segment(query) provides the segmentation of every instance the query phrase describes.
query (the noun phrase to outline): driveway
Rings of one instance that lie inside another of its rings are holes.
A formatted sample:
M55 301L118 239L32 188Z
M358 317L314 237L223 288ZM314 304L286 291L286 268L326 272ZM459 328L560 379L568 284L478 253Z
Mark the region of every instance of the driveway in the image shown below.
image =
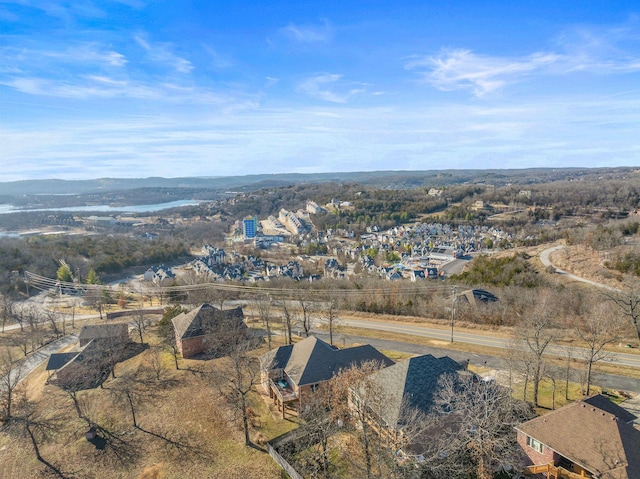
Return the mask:
M11 383L13 382L17 374L19 383L39 366L49 359L52 354L57 352L64 348L76 343L78 340L78 335L74 333L70 335L54 341L44 346L28 357L20 361L19 366L12 371ZM2 382L0 382L0 389L2 386Z

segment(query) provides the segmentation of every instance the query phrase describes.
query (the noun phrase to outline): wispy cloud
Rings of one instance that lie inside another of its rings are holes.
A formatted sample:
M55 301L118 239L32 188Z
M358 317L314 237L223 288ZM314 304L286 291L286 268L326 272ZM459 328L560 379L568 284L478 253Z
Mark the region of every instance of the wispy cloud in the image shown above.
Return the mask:
M150 59L155 62L161 64L166 65L181 73L190 73L194 67L190 61L179 56L173 52L174 46L169 43L150 43L143 35L139 34L134 36L134 40L146 51Z
M91 65L106 67L123 67L128 61L124 54L108 48L97 43L76 43L57 49L47 46L38 46L8 47L0 49L1 57L0 64L11 64L15 66L19 65L26 70L34 70L42 68L44 63L57 62L71 65L75 64L84 66Z
M346 103L349 99L355 95L363 93L366 91L363 84L359 84L343 80L343 76L339 74L323 73L309 78L305 80L298 85L298 90L306 93L315 98L334 103Z
M211 57L212 63L215 68L222 69L227 69L233 66L235 62L229 58L221 54L216 50L208 45L204 45L203 48L206 53Z
M482 96L518 80L560 60L561 56L551 53L537 53L521 59L514 59L476 55L469 50L446 50L435 56L430 56L419 58L415 58L405 64L405 69L419 71L426 82L443 91L450 91L464 89L471 89L476 96Z
M303 43L315 43L320 42L324 43L330 41L333 36L333 29L329 23L327 22L319 26L317 25L297 25L293 23L289 23L287 26L280 29L279 33L290 40Z
M605 28L598 28L582 26L565 30L556 40L558 51L542 51L519 57L504 57L478 54L468 49L444 49L438 55L417 56L411 57L405 64L405 69L417 72L425 82L442 91L471 90L474 95L480 97L535 75L563 75L579 72L598 74L620 74L640 71L640 34L637 21L634 20L622 26Z
M6 86L25 94L58 98L77 99L104 99L127 98L146 100L156 100L159 104L172 103L176 104L187 103L229 105L237 101L235 97L227 94L220 94L206 88L185 86L174 83L166 82L154 83L131 80L126 78L114 78L101 75L84 75L79 79L70 80L60 79L51 79L39 77L12 77L5 79L0 79L0 85Z
M327 105L320 108L247 109L226 114L211 114L210 109L197 116L191 110L180 118L174 114L145 117L124 112L97 120L73 118L48 124L46 128L32 121L0 125L5 162L0 173L0 181L43 175L71 178L111 176L181 176L232 175L242 171L261 173L301 171L354 171L382 169L485 168L514 168L561 164L566 166L635 165L639 151L635 134L640 126L640 104L634 95L630 98L579 103L545 103L533 102L492 106L456 104L438 106L372 107L351 108L344 105Z

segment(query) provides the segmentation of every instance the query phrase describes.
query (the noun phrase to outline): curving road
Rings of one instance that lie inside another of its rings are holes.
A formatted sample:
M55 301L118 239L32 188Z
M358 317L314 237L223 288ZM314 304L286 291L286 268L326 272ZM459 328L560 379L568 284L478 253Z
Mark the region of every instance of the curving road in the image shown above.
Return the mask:
M585 283L599 288L604 289L615 292L620 292L620 290L588 279L577 276L559 268L552 264L550 260L550 255L555 252L565 248L564 244L544 250L540 255L540 259L545 267L551 267L555 268L556 273L566 276L566 277L576 281Z

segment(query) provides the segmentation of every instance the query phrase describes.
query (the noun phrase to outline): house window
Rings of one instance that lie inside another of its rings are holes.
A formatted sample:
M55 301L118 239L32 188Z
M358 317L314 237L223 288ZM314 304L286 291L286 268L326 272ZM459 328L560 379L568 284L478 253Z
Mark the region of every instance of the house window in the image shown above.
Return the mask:
M318 383L314 384L311 384L310 386L310 390L311 392L315 392L318 391L319 385Z
M527 445L538 452L538 453L542 453L543 451L543 444L539 441L529 436L527 436Z

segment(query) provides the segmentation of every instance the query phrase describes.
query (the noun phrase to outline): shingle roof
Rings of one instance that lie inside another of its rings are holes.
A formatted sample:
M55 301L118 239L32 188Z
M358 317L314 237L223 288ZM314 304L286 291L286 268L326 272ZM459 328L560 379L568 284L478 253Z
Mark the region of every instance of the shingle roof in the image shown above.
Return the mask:
M47 371L60 369L80 353L76 351L75 352L59 353L54 353L50 356L46 366Z
M283 346L267 353L261 357L262 365L270 365L270 369L284 369L291 380L298 386L312 384L328 380L341 370L370 361L376 361L381 363L386 367L395 363L370 345L366 345L339 350L314 336L311 336L293 345Z
M596 394L581 401L614 415L624 422L629 423L637 419L635 415L623 408L612 402L606 397L600 394Z
M91 325L83 325L79 333L78 337L80 341L92 339L97 339L118 338L125 334L128 334L128 323L115 323L113 324Z
M227 310L221 310L207 303L203 304L187 313L182 313L171 320L178 337L182 339L204 335L207 328L222 322L231 321L237 326L244 325L243 321L244 315L241 307Z
M379 370L372 374L371 379L384 396L383 410L376 412L392 427L397 427L402 419L402 410L405 405L419 410L427 414L432 406L434 394L437 388L438 380L445 374L452 374L462 369L460 364L447 356L438 359L429 354L408 359L387 368Z
M584 468L602 479L640 479L640 432L616 416L585 401L578 401L525 423L516 428L525 434L536 439L559 454ZM594 402L601 402L600 398Z

